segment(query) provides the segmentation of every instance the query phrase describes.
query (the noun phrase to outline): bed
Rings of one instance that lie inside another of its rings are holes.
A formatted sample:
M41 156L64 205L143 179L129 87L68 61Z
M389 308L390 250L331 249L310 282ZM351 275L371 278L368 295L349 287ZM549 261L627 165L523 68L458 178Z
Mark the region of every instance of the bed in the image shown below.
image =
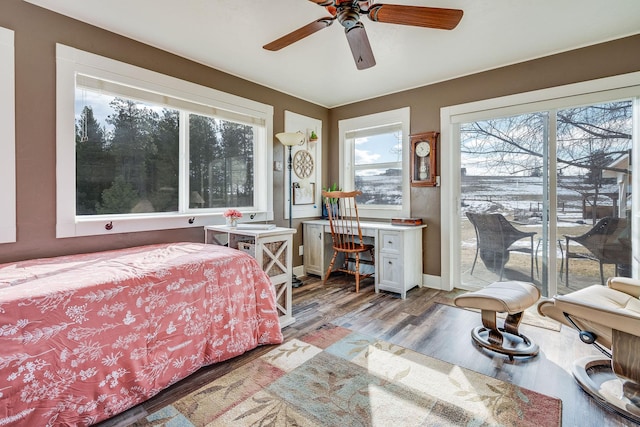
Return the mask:
M220 246L194 243L174 243L153 245L95 253L32 260L0 265L0 425L90 425L115 415L147 399L203 366L232 358L260 345L282 343L282 338L272 283L253 258L239 251Z

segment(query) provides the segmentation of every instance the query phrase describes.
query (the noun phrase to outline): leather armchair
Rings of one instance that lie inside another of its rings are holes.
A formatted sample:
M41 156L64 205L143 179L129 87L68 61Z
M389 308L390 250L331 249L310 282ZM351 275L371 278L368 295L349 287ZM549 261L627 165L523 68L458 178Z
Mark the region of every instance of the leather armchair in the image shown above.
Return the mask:
M599 402L628 418L636 422L640 421L640 281L629 278L616 277L608 279L607 286L595 285L538 303L538 310L541 315L549 317L578 330L582 341L597 347L606 357L589 357L576 361L573 366L573 375L581 387Z

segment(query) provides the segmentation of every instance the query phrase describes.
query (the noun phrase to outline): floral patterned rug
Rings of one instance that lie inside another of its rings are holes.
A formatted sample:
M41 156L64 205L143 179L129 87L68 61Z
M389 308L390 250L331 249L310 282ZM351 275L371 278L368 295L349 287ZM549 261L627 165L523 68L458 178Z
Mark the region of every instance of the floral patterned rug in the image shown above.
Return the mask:
M299 339L289 340L265 355L237 369L170 405L136 422L136 426L162 425L167 426L403 426L559 426L561 422L561 401L421 354L335 325L327 325Z

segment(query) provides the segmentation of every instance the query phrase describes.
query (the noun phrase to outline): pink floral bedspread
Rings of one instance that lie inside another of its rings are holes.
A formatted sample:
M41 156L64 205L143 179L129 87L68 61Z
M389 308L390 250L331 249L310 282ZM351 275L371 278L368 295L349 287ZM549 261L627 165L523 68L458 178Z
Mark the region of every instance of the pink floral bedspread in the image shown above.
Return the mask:
M0 265L0 426L89 425L117 414L145 400L205 365L229 359L262 344L276 344L282 341L273 288L269 279L254 259L239 251L220 246L191 243L177 243L146 246L105 252L26 261Z

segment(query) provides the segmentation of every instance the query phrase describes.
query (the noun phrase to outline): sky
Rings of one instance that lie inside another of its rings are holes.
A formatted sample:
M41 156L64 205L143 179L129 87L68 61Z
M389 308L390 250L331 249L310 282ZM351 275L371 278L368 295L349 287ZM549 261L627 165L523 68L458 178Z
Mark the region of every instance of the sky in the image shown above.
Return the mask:
M360 165L376 163L397 162L402 161L401 145L401 141L398 141L398 137L397 133L388 133L386 134L377 135L355 139L355 164Z
M103 126L108 126L106 122L107 116L113 113L113 111L109 104L114 97L87 90L77 89L76 91L75 108L75 114L76 120L80 120L81 112L85 106L90 106L93 110L95 119Z

